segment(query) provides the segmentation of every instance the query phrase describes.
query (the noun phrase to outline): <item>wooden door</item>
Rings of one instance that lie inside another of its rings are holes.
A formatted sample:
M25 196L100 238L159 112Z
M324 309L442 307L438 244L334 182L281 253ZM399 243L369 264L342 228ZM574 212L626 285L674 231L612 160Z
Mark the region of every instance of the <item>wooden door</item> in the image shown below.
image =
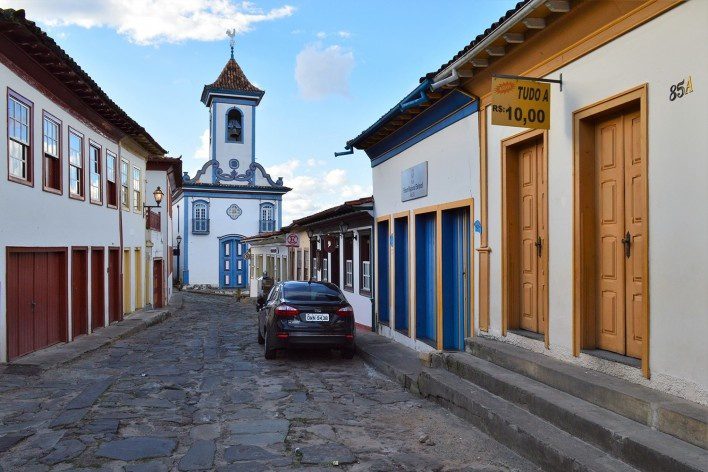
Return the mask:
M629 257L625 259L626 272L625 277L626 309L626 355L641 359L642 353L644 304L643 295L643 280L646 245L646 208L645 204L646 178L643 172L644 165L642 161L641 140L641 124L639 112L624 115L625 183L625 228L630 237Z
M161 308L164 306L163 295L163 262L160 258L153 261L153 304L154 308Z
M143 285L146 285L147 271L143 274L142 265L142 252L140 248L136 248L134 252L135 282L135 310L141 309L144 305Z
M123 314L129 314L132 310L132 298L131 275L131 266L130 249L124 249L123 255L122 268L121 266L122 272L123 306Z
M544 243L547 239L547 171L542 142L535 142L519 149L518 157L519 201L518 206L519 229L520 233L519 240L520 273L519 278L519 328L539 333L544 333L545 319L547 311L547 248L544 252Z
M104 314L105 310L105 272L104 249L91 249L91 329L94 331L104 326L105 322Z
M74 338L88 333L88 258L86 249L74 249L71 256L72 286L72 337Z
M66 278L67 268L65 251L30 251L20 250L16 252L9 251L7 261L7 290L6 294L8 359L12 359L67 339L66 320L66 299L67 291Z
M640 119L638 112L618 116L597 124L595 129L596 171L597 272L596 314L597 348L641 358L643 315L643 283L645 240L645 177L642 172L643 166L640 145Z
M121 293L120 286L120 250L117 248L110 248L109 253L108 282L109 292L109 323L120 321L122 318L122 312L120 304L120 297Z

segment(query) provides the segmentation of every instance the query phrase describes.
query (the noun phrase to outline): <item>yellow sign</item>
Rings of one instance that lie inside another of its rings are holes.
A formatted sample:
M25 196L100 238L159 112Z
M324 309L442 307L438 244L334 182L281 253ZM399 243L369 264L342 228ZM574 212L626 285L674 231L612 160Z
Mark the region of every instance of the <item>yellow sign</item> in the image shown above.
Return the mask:
M492 81L492 124L497 125L541 129L550 129L550 84L531 80L498 78L494 77Z

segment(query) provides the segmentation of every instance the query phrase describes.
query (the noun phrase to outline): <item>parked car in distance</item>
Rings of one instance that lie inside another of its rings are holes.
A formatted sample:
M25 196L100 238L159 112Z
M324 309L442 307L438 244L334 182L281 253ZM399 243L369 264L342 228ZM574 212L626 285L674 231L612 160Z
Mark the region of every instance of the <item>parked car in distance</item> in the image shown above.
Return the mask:
M265 300L261 299L257 303L258 317L258 342L265 345L265 359L274 359L278 350L299 347L338 348L343 358L352 359L354 352L354 344L355 326L353 309L337 286L331 283L314 281L285 281L276 284Z

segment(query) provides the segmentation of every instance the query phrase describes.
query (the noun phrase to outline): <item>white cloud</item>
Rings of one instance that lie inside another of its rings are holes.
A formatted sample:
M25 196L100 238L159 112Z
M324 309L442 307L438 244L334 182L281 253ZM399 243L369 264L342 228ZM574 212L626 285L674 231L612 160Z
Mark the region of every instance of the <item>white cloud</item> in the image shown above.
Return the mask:
M201 161L209 159L210 143L210 139L209 130L207 127L204 131L200 137L200 144L194 154L194 158Z
M321 31L315 34L318 39L325 39L327 37L327 33Z
M286 5L265 11L248 1L238 3L230 0L111 0L89 1L63 0L6 0L5 7L24 8L29 18L50 26L61 26L76 25L84 28L105 27L114 29L120 34L125 36L132 42L143 45L180 42L189 40L210 41L226 39L225 30L234 28L239 35L252 30L255 24L291 16L296 8Z
M293 189L283 197L283 222L288 224L294 220L340 204L347 200L355 199L372 194L371 186L365 186L349 183L347 172L343 169L334 169L328 170L319 165L317 170L308 165L312 158L305 162L309 168L303 168L301 160L294 159L274 165L267 166L267 170L271 176L283 176L285 185Z
M295 77L301 97L310 100L316 100L324 98L330 95L338 95L349 96L349 78L354 66L354 52L348 51L337 45L326 47L318 44L306 46L296 57Z
M351 33L347 31L345 31L341 30L343 31L338 31L337 34L340 38L347 39L351 37Z

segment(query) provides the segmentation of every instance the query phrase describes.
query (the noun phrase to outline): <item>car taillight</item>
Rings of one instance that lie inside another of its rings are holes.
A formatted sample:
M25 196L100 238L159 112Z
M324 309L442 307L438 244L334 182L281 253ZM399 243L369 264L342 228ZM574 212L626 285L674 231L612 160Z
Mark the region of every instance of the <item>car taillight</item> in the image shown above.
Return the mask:
M277 306L274 311L275 315L279 317L290 318L297 316L300 313L299 310L291 306L284 304Z
M354 314L353 308L350 306L346 306L341 308L337 311L337 315L341 317L352 317Z

